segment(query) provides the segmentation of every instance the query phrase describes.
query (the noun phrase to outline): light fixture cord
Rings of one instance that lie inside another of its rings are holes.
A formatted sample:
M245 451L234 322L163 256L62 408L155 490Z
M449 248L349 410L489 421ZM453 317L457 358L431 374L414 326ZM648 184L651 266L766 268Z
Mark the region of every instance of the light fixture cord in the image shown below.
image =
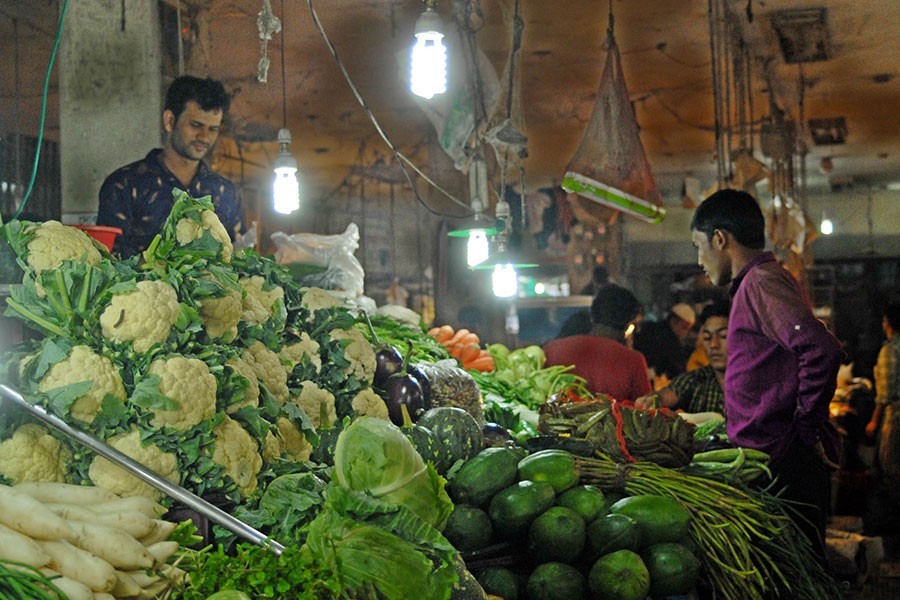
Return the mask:
M284 0L281 0L282 24L282 34L281 57L282 83L282 98L283 120L283 127L287 129L286 108L286 86L285 53L286 38L285 33L285 7Z

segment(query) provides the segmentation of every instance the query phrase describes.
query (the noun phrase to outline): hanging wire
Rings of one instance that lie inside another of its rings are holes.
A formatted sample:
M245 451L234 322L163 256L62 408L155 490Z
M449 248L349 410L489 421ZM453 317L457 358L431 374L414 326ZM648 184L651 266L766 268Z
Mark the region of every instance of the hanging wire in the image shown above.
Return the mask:
M375 127L376 131L388 147L395 158L414 194L417 201L429 212L437 216L452 218L459 218L475 214L469 204L460 200L426 175L408 158L402 154L384 132L380 124L353 82L339 56L336 48L327 35L318 16L313 4L313 0L307 0L313 21L355 97ZM421 196L415 186L409 173L405 167L404 163L436 190L454 203L465 209L465 213L453 215L438 211L430 207Z
M181 0L177 0L176 5L177 24L178 32L177 41L178 39L178 72L179 76L184 75L184 48L182 32Z
M285 5L284 0L281 0L281 11L282 15L281 22L282 35L281 54L282 88L282 100L283 126L286 130L287 126L286 107L287 103L286 98L286 81L285 58L285 48L287 40L286 38L284 26L285 20Z
M35 183L40 157L41 148L43 140L46 115L47 101L50 79L52 68L57 52L61 37L68 1L64 0L60 13L59 21L57 31L46 72L42 96L42 101L41 114L34 160L30 181L22 202L19 206L13 218L18 219L21 214L31 195Z

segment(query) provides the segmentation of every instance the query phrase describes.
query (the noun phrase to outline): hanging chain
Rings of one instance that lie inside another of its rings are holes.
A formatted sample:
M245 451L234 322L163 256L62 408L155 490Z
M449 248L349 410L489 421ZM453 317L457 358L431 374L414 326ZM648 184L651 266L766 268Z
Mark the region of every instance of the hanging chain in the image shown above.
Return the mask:
M259 82L266 83L270 63L267 50L269 41L271 41L273 34L278 33L281 29L282 23L274 14L271 5L270 0L263 0L262 10L258 13L257 26L260 40L261 52L261 56L257 70L257 78Z

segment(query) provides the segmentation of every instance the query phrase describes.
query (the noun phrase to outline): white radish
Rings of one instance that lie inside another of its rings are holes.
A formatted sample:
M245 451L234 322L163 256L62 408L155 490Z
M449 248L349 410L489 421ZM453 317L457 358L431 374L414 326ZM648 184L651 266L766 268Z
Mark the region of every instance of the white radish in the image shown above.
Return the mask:
M93 596L94 600L116 600L116 597L111 594L107 593L103 593L95 592Z
M0 525L0 559L24 564L35 567L42 567L50 562L50 556L31 538L1 524Z
M153 530L146 535L139 538L139 541L146 546L159 542L167 540L177 527L177 523L165 520L153 519Z
M120 512L133 510L140 512L150 518L158 518L167 512L166 508L160 504L150 499L143 496L130 496L96 504L90 508L96 512Z
M99 512L82 505L48 503L46 506L65 519L98 524L118 529L136 538L140 538L149 534L154 530L154 521L138 511L131 510L119 512Z
M142 588L131 575L125 572L116 570L117 582L111 594L117 598L131 597L136 596L141 592Z
M138 600L155 600L170 587L170 583L163 580L161 580L143 589L137 597Z
M43 540L75 540L76 534L65 520L56 514L39 501L26 494L6 485L0 484L0 523L32 538Z
M158 570L159 574L165 577L169 582L180 583L186 579L188 575L186 571L174 565L164 564Z
M69 577L64 576L57 572L50 569L41 569L42 574L50 580L52 584L65 594L68 600L95 600L95 596L92 590L85 584Z
M25 493L39 501L47 503L63 503L85 505L89 505L116 500L121 498L112 492L99 487L53 482L37 482L29 481L17 483L13 486L16 490Z
M148 573L146 570L139 570L137 571L132 571L126 572L136 584L142 588L146 588L160 580L160 575Z
M70 521L70 525L78 535L77 539L73 542L76 546L93 554L117 568L127 570L152 567L154 563L154 556L138 540L124 532L107 526L77 521Z
M178 550L180 546L178 542L172 541L161 541L146 547L146 550L154 557L156 566L162 565L167 562L170 557Z
M113 589L117 581L115 570L109 563L86 551L76 547L66 541L38 541L39 545L51 558L48 566L63 575L81 582L96 592L108 592Z

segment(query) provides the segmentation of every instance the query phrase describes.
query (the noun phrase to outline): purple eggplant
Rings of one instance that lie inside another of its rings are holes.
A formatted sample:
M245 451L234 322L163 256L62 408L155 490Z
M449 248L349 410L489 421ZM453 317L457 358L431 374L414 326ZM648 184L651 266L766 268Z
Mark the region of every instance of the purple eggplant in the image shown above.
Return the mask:
M407 366L407 372L417 379L423 393L424 409L427 410L432 407L431 398L431 384L424 370L414 363Z
M381 341L376 333L367 313L363 311L367 323L373 339L373 346L375 350L376 365L374 375L374 384L380 386L384 384L389 377L399 372L403 364L403 357L397 349L390 345Z
M412 343L408 341L408 350L399 371L391 375L383 382L382 387L387 397L386 402L391 420L395 425L402 426L404 423L403 406L414 422L425 410L425 403L423 390L417 378L409 372L409 358L412 353Z

